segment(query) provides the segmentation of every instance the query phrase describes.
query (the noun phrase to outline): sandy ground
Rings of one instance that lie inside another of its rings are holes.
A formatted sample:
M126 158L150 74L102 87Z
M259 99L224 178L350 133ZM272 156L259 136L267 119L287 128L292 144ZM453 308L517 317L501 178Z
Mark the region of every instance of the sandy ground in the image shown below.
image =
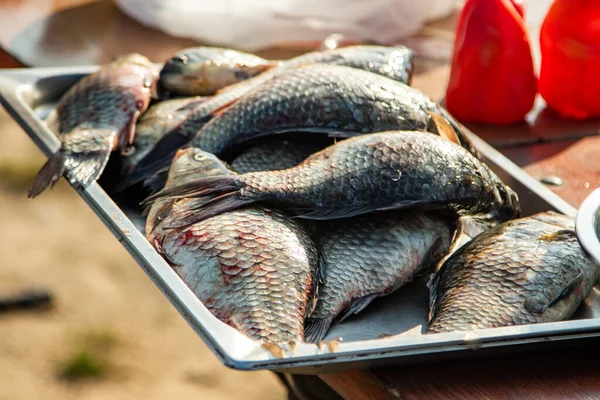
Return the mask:
M25 191L32 175L42 165L43 157L21 129L0 109L0 272L0 296L16 293L24 289L40 288L49 290L55 295L55 308L48 311L33 311L0 314L0 400L27 399L166 399L285 399L284 389L274 375L268 372L236 372L223 367L116 240L68 185L62 180L53 191L42 195L33 201L26 199ZM71 379L64 378L66 373L73 370Z

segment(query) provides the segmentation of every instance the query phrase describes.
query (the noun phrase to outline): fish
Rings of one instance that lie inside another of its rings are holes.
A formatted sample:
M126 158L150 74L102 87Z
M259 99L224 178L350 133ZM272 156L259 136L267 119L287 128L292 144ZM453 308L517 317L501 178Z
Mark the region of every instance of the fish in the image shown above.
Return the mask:
M427 333L438 333L558 321L569 318L598 279L598 270L580 247L574 229L574 218L550 211L506 222L483 233L461 248L446 260L430 283L430 319Z
M217 116L209 121L190 142L190 145L218 155L222 154L249 140L263 136L293 132L314 132L342 138L380 131L395 130L427 131L440 134L450 140L460 143L459 135L441 115L438 105L419 91L389 78L350 67L333 65L310 65L285 71L255 87L230 106L220 111Z
M139 119L135 128L135 136L132 144L126 146L121 152L121 156L122 170L124 174L131 172L135 166L152 148L165 134L180 124L197 105L207 100L205 97L196 96L194 97L180 98L158 102L149 108Z
M160 198L218 196L212 200L193 207L187 216L179 219L179 225L196 222L224 212L257 203L267 203L296 213L296 217L317 220L345 218L377 211L414 208L448 210L462 216L485 215L501 222L519 216L520 210L517 195L507 186L484 164L459 145L430 133L409 131L393 131L365 135L347 139L314 154L297 166L286 170L247 173L238 175L209 177L169 187L147 198L143 203L150 203Z
M176 150L186 145L201 132L206 124L251 91L285 71L301 67L307 64L322 64L331 63L337 65L347 65L356 69L362 68L368 71L383 73L391 77L406 78L410 79L413 59L411 55L402 58L403 62L399 67L396 63L399 57L392 55L399 52L403 54L407 53L409 49L377 46L350 46L333 50L317 51L288 60L281 65L249 79L238 82L223 89L210 99L197 107L184 122L161 138L150 152L140 161L136 167L114 190L121 191L137 183L152 177L158 170L168 168ZM431 121L431 127L453 138L455 131L461 131L457 122L453 120L449 114L445 113L443 117ZM404 91L409 98L415 97L421 101L426 102L433 112L445 112L441 108L418 92L407 86ZM463 134L459 136L462 144L466 143L473 148ZM371 94L367 93L358 97L357 102L368 101L363 98ZM386 60L395 63L387 66L382 62ZM384 96L391 96L394 94L383 91ZM371 63L368 61L371 56L376 59ZM192 142L191 146L198 147ZM295 95L302 95L300 91ZM313 84L318 86L318 81ZM369 106L365 104L364 109ZM449 125L444 122L448 121Z
M35 197L52 185L64 174L75 188L85 188L99 177L107 163L111 152L117 149L122 149L133 142L136 122L139 115L145 111L148 106L155 87L157 73L152 63L145 57L138 54L132 54L119 57L102 67L96 72L84 77L73 86L61 97L53 114L49 119L48 124L58 135L61 142L60 150L49 158L34 180L28 192L28 197Z
M320 51L309 52L291 59L283 63L283 66L288 68L311 64L321 64L345 66L370 72L387 77L407 85L411 84L414 72L415 52L407 47L399 45L395 47L371 45L355 45L345 47L330 49L324 49Z
M135 166L132 171L121 180L114 188L114 192L121 192L137 183L147 181L152 186L163 183L162 176L158 178L153 176L160 171L168 169L177 150L185 146L212 117L212 112L234 102L255 85L255 81L247 80L231 86L225 89L194 107L184 120L160 138L152 148Z
M177 218L178 213L197 199L176 199L172 204L157 203L151 208L147 230L149 240L208 309L220 320L232 326L252 339L265 343L278 343L301 342L304 338L304 320L315 301L313 297L318 256L317 250L307 231L297 221L287 217L277 210L259 207L250 207L217 216L181 229L168 229L166 222L171 218ZM177 152L170 171L168 185L183 180L194 179L197 174L231 173L215 156L195 148L187 148ZM156 218L166 217L156 222Z
M320 263L318 269L324 275L323 282L318 284L318 298L315 309L305 323L305 341L314 342L322 341L336 316L340 322L349 316L361 312L375 299L390 294L412 280L415 276L433 268L448 250L453 232L453 221L442 217L419 212L386 212L316 224L314 238L319 249Z
M199 46L183 49L166 61L160 73L160 86L172 94L187 96L208 96L214 94L225 87L251 78L279 65L278 62L270 61L252 54L224 48Z
M312 141L305 138L291 136L284 139L278 137L261 141L245 149L234 157L231 166L236 172L241 173L278 170L291 168L299 164L312 154L321 150L329 145L333 144L332 139L315 137Z

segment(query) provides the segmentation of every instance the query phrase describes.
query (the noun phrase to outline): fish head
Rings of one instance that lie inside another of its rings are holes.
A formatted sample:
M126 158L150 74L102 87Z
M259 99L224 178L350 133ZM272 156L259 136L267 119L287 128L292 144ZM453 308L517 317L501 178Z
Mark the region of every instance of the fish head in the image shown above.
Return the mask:
M119 67L128 66L129 68L128 72L142 77L143 83L143 89L148 90L150 93L152 98L157 98L157 91L158 71L155 65L146 57L137 53L130 53L124 55L118 56L112 59L109 65L115 67ZM148 101L138 107L142 111L148 107L149 101L148 97Z
M213 154L206 152L194 147L190 147L178 150L173 159L170 170L166 186L177 184L186 183L200 178L221 175L229 175L233 173L224 162L219 159Z
M181 94L210 95L227 86L250 78L271 68L274 64L256 56L225 49L190 48L183 50L172 57L165 63L160 73L160 82L163 89Z
M121 150L121 172L124 176L132 172L139 161L143 159L150 151L155 143L148 135L140 135L139 129L139 125L136 129L136 136L133 143L126 146Z

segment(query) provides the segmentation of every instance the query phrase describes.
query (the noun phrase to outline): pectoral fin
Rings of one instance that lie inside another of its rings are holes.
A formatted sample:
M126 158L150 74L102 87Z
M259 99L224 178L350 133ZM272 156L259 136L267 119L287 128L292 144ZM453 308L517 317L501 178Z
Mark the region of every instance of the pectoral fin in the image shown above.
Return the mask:
M532 313L541 314L556 304L563 299L567 297L578 287L582 284L584 278L582 273L580 272L572 279L563 284L560 282L553 281L550 287L539 293L534 296L528 298L524 303L525 308Z

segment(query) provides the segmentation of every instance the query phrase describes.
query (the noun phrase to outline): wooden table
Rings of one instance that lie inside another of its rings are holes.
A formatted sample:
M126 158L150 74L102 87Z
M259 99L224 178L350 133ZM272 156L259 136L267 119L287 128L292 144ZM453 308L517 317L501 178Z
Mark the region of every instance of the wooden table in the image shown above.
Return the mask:
M542 353L528 353L480 359L446 361L441 363L321 375L323 380L347 399L422 399L426 398L471 399L493 399L600 398L600 363L597 356L598 341L574 348L555 349ZM176 50L194 43L186 39L176 39L140 25L117 10L111 1L69 0L32 0L28 1L6 0L0 3L0 44L6 51L0 49L0 67L65 65L102 63L118 54L137 51L156 61L164 60ZM564 184L550 188L576 207L598 184L600 176L600 140L597 136L600 126L597 120L577 123L559 118L539 101L536 108L522 124L506 127L469 125L472 130L499 149L535 178L558 177ZM450 57L455 17L428 25L420 34L403 42L419 52L415 85L433 98L442 100L449 73L448 61ZM540 23L551 0L530 0L527 4L527 22L535 44ZM288 47L264 50L262 55L281 58L295 54L301 49ZM537 46L534 55L539 58Z

